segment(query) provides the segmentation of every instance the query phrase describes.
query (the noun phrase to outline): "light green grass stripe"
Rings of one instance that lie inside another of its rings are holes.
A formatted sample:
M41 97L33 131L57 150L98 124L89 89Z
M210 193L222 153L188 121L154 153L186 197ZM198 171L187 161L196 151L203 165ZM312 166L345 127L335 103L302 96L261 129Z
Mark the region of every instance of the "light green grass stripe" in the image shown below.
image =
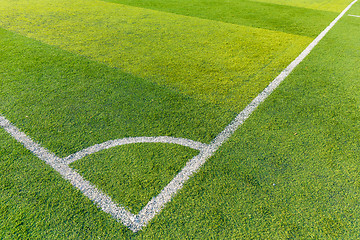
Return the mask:
M0 113L5 116L35 140L59 156L64 157L98 143L126 137L147 136L170 136L190 139L207 143L211 141L236 114L200 100L193 99L148 81L124 73L119 69L112 68L108 66L22 36L0 29Z
M33 1L26 1L22 0L14 2L3 0L0 6L0 26L5 28L42 41L48 44L59 46L63 49L87 56L141 77L149 78L153 81L171 87L196 98L205 100L237 110L243 107L281 71L311 40L311 38L248 27L189 17L98 1L51 1L47 0Z
M346 0L297 0L293 1L285 0L256 0L256 2L262 2L276 4L286 5L314 9L327 11L340 12L352 1Z

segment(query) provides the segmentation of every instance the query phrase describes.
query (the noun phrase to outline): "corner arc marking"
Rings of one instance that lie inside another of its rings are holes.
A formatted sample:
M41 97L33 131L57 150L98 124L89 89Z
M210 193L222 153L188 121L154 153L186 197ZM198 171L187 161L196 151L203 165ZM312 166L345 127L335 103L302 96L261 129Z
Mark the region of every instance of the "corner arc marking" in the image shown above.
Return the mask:
M206 144L188 139L171 137L165 136L160 136L158 137L133 137L111 140L107 141L100 144L96 144L92 146L70 155L62 159L66 164L70 164L88 155L107 149L114 147L128 144L141 143L163 143L176 144L191 148L200 151L208 145Z
M142 229L155 215L161 211L161 210L182 187L185 182L212 156L223 143L227 141L231 136L250 116L255 110L280 84L309 54L313 49L333 27L345 14L358 0L355 0L347 6L308 46L303 52L280 73L269 85L242 110L228 126L213 139L213 141L196 156L189 161L186 165L163 190L144 207L137 216L139 219L139 224L137 224L137 228L131 228L132 231L136 232Z
M51 166L62 175L65 179L70 180L71 184L79 189L86 196L93 201L106 212L110 214L115 218L119 220L133 232L137 232L147 225L156 214L160 212L165 205L181 189L183 185L217 150L248 118L252 113L280 84L292 71L312 50L327 33L338 21L358 0L353 0L340 14L324 31L320 33L314 41L286 68L242 111L236 117L210 144L205 144L186 139L167 137L150 137L130 138L111 140L88 148L62 159L58 158L48 150L36 143L13 125L4 117L0 115L0 126L4 129L26 148L41 159ZM186 165L162 191L155 197L140 211L138 215L134 215L122 207L117 206L107 195L98 190L68 166L70 162L77 160L87 155L101 150L120 145L140 142L158 142L178 144L200 150L199 154L191 159Z
M55 170L65 179L69 181L72 185L78 189L87 197L91 200L100 208L105 212L110 214L115 218L119 220L126 226L130 228L133 226L136 216L121 206L116 205L109 196L104 193L89 182L85 180L82 176L72 169L53 153L43 147L39 144L35 142L23 132L22 132L8 120L4 117L0 115L0 126L27 149L40 159L45 162L49 165Z

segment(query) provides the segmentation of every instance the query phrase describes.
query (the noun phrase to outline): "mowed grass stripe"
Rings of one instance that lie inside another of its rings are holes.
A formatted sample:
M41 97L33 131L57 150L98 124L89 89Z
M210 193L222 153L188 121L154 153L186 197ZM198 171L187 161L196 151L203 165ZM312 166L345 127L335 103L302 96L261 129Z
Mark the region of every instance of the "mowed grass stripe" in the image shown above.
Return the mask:
M0 29L0 106L0 113L7 118L34 140L61 157L65 157L92 145L119 138L145 136L170 136L188 138L196 141L209 142L221 131L236 114L213 105L188 97L152 83L125 73L121 71L62 50L5 30Z
M336 31L318 54L313 56L307 64L300 66L294 74L296 78L285 82L277 91L281 93L272 96L234 137L200 173L199 177L190 183L183 196L179 195L180 202L173 201L171 206L146 229L133 237L141 239L186 237L191 238L277 238L346 238L351 239L359 235L357 195L359 191L358 177L359 123L358 105L359 72L355 70L358 65L357 51L358 47L359 21L354 18L348 18L342 27L342 31ZM70 238L130 239L129 232L99 211L85 198L56 175L52 178L53 172L44 171L45 165L36 159L0 128L0 151L5 158L1 158L1 190L6 194L1 194L0 198L4 204L0 204L0 237L9 238ZM1 76L8 81L5 76L13 71L9 71ZM325 62L321 60L330 53ZM277 180L275 187L272 180Z
M261 2L277 4L294 6L320 10L338 12L340 12L348 6L348 4L352 2L351 0L350 1L346 0L297 0L293 1L281 0L256 0L254 1Z
M159 84L164 85L197 99L205 100L236 111L240 110L254 97L310 42L311 38L266 30L247 27L196 18L189 17L98 1L43 1L4 1L0 7L2 16L0 23L2 27L41 41L48 44L58 46L66 50L86 56L140 77L147 78Z
M197 0L171 0L167 1L159 0L105 0L106 1L161 11L206 19L214 20L228 23L266 29L284 32L292 34L315 37L337 16L336 12L332 12L306 8L307 4L302 3L298 0L292 1L288 1L282 3L274 1L274 3L257 1L239 0L213 0L209 1ZM289 5L298 5L299 6L291 6ZM346 4L340 11L345 8Z
M290 238L309 239L354 239L360 234L358 197L360 191L358 162L360 118L359 113L360 89L357 52L360 26L358 18L343 18L313 52L253 115L228 143L208 162L185 188L144 231L134 234L99 210L87 199L35 157L0 128L0 176L1 193L0 198L0 236L5 239L23 238L62 239L170 239L186 237L196 239L217 238L232 239L286 239Z
M180 238L185 235L190 239L333 239L356 239L360 233L360 212L358 201L360 197L359 166L360 154L360 80L359 57L360 21L355 18L343 17L311 53L258 109L233 136L204 166L153 222L150 228L141 233L140 238L144 239L165 238ZM360 10L358 2L350 13Z

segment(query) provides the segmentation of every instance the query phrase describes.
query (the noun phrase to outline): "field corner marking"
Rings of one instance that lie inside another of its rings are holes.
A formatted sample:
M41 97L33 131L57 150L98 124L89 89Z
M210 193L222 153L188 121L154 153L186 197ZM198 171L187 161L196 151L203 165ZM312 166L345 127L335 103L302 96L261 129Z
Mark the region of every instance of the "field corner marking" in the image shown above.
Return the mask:
M318 35L300 55L292 62L248 105L235 118L221 133L217 135L211 143L207 145L199 145L200 153L187 162L185 166L158 195L148 202L146 206L136 215L122 207L118 207L108 196L100 191L89 182L85 180L75 171L69 167L71 155L65 160L57 157L48 150L42 147L13 125L4 117L0 115L0 126L25 147L42 160L51 166L73 185L81 191L86 196L93 201L105 212L111 214L114 218L118 219L133 232L137 232L147 225L156 214L160 212L176 193L182 188L184 184L217 150L249 117L252 113L280 84L311 51L330 30L341 18L358 0L353 0L339 15L336 19L332 21L328 27ZM80 153L78 154L86 156L86 152ZM95 148L92 150L99 150Z
M142 225L137 231L147 224L153 217L163 209L167 202L171 201L171 198L181 189L183 185L217 150L249 117L252 113L280 84L309 54L312 50L333 27L358 0L355 0L347 6L313 41L301 52L299 56L286 67L262 92L248 104L224 130L214 138L214 139L203 152L191 159L188 163L175 177L161 192L160 194L155 197L140 211L141 215L139 224Z
M85 149L79 151L64 158L63 157L63 161L70 164L88 155L107 149L118 146L130 144L141 143L164 143L181 145L187 147L200 151L207 146L206 144L188 139L182 138L178 138L166 136L159 136L157 137L131 137L112 140L107 141L99 144L96 144Z
M140 231L144 224L144 210L142 210L142 214L133 214L122 206L118 206L109 196L98 189L68 165L73 162L93 153L106 149L126 144L143 143L164 143L182 145L202 152L209 145L188 139L165 136L155 137L134 137L112 140L99 144L94 145L69 156L65 158L60 158L50 151L34 141L9 121L4 116L0 115L0 127L1 127L33 154L56 170L63 178L69 181L72 185L78 189L87 197L97 205L103 211L109 214L114 218L120 221L127 227L134 232ZM145 217L145 219L151 220L151 218Z

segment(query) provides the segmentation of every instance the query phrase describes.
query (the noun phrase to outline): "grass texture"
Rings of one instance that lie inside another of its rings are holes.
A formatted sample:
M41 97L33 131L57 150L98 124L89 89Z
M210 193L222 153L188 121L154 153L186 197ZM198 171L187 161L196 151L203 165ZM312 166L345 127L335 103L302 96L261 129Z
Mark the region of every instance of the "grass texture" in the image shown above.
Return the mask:
M313 51L260 107L234 136L203 167L162 214L153 223L152 228L143 233L144 238L163 238L174 239L183 237L210 239L214 237L221 239L356 239L360 232L359 223L360 209L357 203L360 198L359 166L360 140L360 83L359 56L360 22L356 18L344 17ZM359 3L351 12L359 12Z
M107 66L61 50L4 30L0 30L1 38L0 60L1 64L0 112L6 116L35 140L41 143L50 150L63 157L95 144L118 138L140 136L168 136L181 137L204 142L211 141L236 114L216 106L188 97L152 83Z
M321 31L336 17L337 13L324 10L320 10L305 8L309 4L299 1L280 1L266 2L259 1L237 0L213 0L209 1L199 0L170 0L166 1L158 0L105 0L108 2L112 2L172 13L199 18L213 20L228 23L284 32L291 34L314 37ZM350 2L339 0L344 6L341 10ZM331 1L330 6L334 6L335 1ZM312 1L314 6L316 1Z
M138 144L126 145L93 154L75 162L71 166L78 170L79 173L98 187L106 192L116 202L129 209L132 213L136 214L174 178L176 174L184 167L186 162L194 156L198 154L198 151L177 145L161 144L162 143L155 144L144 143Z
M255 0L258 2L263 2L277 4L283 5L287 5L301 7L314 9L327 11L331 11L340 13L343 9L345 9L350 2L341 0L305 0L297 1L277 0Z
M42 1L3 1L0 8L2 17L0 21L0 25L7 29L61 48L68 51L86 56L94 60L105 63L142 78L146 78L161 85L164 85L196 99L201 99L234 111L239 111L271 81L273 76L284 68L310 42L311 38L260 29L241 26L202 19L177 15L145 9L97 1Z
M0 152L1 156L0 165L0 239L47 239L129 239L131 236L128 231L122 225L100 210L89 200L67 182L63 180L61 176L55 172L47 165L34 156L2 129L0 129Z
M360 233L359 184L360 120L360 84L359 55L360 23L359 18L345 16L314 50L218 151L151 222L146 228L135 234L98 208L50 167L33 155L7 133L0 128L0 239L263 239L356 239ZM29 136L58 155L63 157L89 146L112 139L133 136L157 136L164 135L188 138L204 142L210 142L236 114L235 107L229 102L215 102L210 96L214 92L203 90L206 97L189 92L188 88L174 85L165 76L168 69L164 67L160 72L164 76L141 76L106 61L105 57L89 55L102 47L111 50L103 41L85 41L96 35L86 23L85 13L89 13L90 6L122 7L135 12L148 13L149 26L137 18L133 22L119 24L134 29L138 23L141 34L146 26L153 32L159 34L165 29L172 34L179 31L180 26L163 22L157 31L150 20L178 19L201 31L201 24L207 22L215 35L228 30L231 36L256 48L258 52L245 46L235 45L245 59L238 67L252 73L238 73L250 81L240 82L248 86L247 98L235 96L229 91L223 96L239 100L239 107L245 105L267 80L255 81L256 77L267 73L271 79L290 58L311 38L296 35L228 24L182 16L103 2L62 1L71 4L59 10L62 2L30 1L26 8L27 1L12 2L0 0L1 26L11 30L0 29L0 114L5 116ZM137 211L166 184L196 151L166 144L140 144L122 146L97 153L71 164L83 175L133 212ZM146 56L141 45L138 52L128 56L141 66L148 66L143 61L154 55L154 62L161 62L160 52L152 51ZM193 36L196 41L211 40L208 47L213 50L221 46L221 41L208 35L200 37L188 30L186 38ZM61 27L69 26L69 35L59 36L50 28L52 16L61 20L55 28L63 35L68 31ZM186 53L196 55L197 43L182 39L192 50ZM188 70L207 74L214 67L199 69L198 65ZM99 14L87 15L97 26L101 26ZM155 46L148 35L142 43L139 35L138 44ZM348 14L359 15L360 6L358 2ZM170 1L162 4L153 3L154 7L168 9ZM69 49L71 36L74 43L82 52ZM135 34L130 34L124 46L136 40ZM226 55L220 55L220 61L229 69ZM83 32L87 33L84 43L77 45ZM113 26L108 28L92 28L99 33L105 32ZM176 49L175 40L168 40L168 45ZM70 8L79 10L72 19ZM215 91L216 99L220 99L222 95ZM324 23L315 21L316 28ZM301 0L291 3L301 6ZM225 82L227 88L234 86ZM144 3L138 0L134 5ZM226 77L232 75L224 71ZM95 8L100 12L105 9Z

